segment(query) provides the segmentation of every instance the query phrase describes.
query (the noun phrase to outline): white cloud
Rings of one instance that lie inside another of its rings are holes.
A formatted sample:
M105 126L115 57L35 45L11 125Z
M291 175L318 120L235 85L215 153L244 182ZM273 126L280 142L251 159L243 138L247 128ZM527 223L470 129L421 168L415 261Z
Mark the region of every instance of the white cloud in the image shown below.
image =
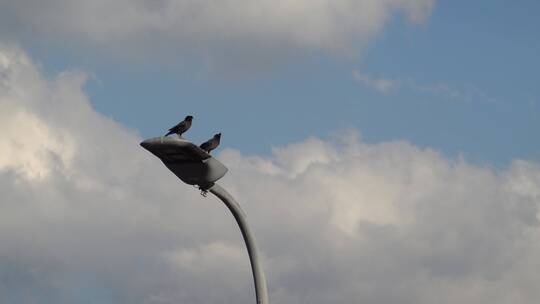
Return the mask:
M214 57L224 53L234 53L239 58L252 57L259 58L268 53L274 54L314 49L343 52L363 46L374 35L381 31L388 19L395 13L404 13L412 23L420 23L429 15L435 0L258 0L254 1L238 0L212 1L184 0L137 1L123 0L117 1L97 0L93 1L51 0L38 1L0 1L0 34L13 38L26 37L29 42L41 41L50 46L60 42L62 46L78 44L89 45L103 50L117 52L123 56L146 50L165 51L177 58L178 53Z
M350 134L333 140L311 139L276 149L270 157L242 155L238 150L225 149L217 156L231 169L222 182L244 205L259 242L265 261L272 303L490 303L536 303L538 298L540 240L539 219L540 195L540 164L517 159L506 170L496 170L447 159L435 151L419 148L404 141L369 144ZM137 145L140 139L135 133L94 111L83 91L84 73L69 71L51 79L45 78L36 64L19 49L2 46L0 50L0 110L2 130L0 172L0 303L236 303L253 301L253 291L247 257L238 231L231 216L214 198L203 199L194 188L183 185L152 156Z
M429 84L421 83L411 78L376 78L361 72L358 70L353 70L352 75L353 79L365 86L385 94L402 89L406 89L410 91L444 98L450 100L458 100L470 102L479 100L489 102L495 102L496 100L477 87L473 85L457 88L444 83L435 83Z
M401 85L401 81L396 79L382 78L374 78L357 70L353 70L352 74L354 79L359 82L368 87L378 91L382 93L388 93L397 89Z

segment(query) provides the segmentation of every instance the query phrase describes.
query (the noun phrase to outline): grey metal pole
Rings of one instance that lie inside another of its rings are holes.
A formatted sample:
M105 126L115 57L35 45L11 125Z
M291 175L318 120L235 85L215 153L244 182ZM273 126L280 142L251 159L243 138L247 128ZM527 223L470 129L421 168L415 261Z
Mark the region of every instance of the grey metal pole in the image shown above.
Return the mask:
M240 206L226 190L217 184L215 184L207 190L209 191L222 200L231 212L236 220L241 231L246 244L251 264L254 279L257 304L269 304L266 281L260 261L258 251L255 243L255 239L253 235L250 231L247 222L247 218Z

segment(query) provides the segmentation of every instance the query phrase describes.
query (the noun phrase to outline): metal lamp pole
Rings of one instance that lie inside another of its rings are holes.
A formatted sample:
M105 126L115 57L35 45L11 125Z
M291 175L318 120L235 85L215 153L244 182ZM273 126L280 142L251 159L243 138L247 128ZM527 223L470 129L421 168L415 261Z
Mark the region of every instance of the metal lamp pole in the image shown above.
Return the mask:
M251 264L252 271L254 279L257 304L269 304L268 298L266 282L263 270L259 258L259 254L256 245L255 239L249 228L247 221L247 218L241 207L227 191L217 184L215 184L207 190L209 191L220 199L226 205L233 215L242 233L248 252Z
M166 137L157 137L142 141L141 146L162 160L166 167L170 169L174 174L187 184L196 185L203 191L208 191L215 195L226 205L233 215L240 229L247 248L252 270L254 280L256 296L256 304L269 304L266 282L254 236L250 230L247 222L247 218L241 207L225 189L214 182L224 176L228 169L216 159L192 143L182 138Z

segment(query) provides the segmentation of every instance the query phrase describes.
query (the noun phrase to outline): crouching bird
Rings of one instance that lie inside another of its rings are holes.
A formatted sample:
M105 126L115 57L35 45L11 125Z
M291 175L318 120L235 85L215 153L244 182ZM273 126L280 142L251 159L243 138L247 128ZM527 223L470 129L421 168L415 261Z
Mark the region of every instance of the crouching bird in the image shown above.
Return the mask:
M187 116L186 116L184 120L179 123L168 130L168 133L164 136L167 136L173 134L177 134L181 137L183 133L185 133L191 127L193 116L189 115Z
M217 148L220 143L221 133L219 133L212 136L214 137L205 142L200 145L200 148L208 153L216 148Z

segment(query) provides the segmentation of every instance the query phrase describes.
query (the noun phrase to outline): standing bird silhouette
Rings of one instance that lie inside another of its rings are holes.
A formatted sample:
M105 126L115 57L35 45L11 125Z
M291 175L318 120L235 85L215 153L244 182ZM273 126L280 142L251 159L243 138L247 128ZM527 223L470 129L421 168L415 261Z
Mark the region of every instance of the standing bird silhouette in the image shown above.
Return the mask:
M173 134L177 134L180 138L184 132L185 133L191 127L193 116L189 115L187 116L186 116L184 120L179 123L168 130L168 133L164 136L167 136Z
M220 143L221 133L217 133L219 134L216 134L209 140L205 142L200 145L200 148L208 153L216 148L217 148Z

